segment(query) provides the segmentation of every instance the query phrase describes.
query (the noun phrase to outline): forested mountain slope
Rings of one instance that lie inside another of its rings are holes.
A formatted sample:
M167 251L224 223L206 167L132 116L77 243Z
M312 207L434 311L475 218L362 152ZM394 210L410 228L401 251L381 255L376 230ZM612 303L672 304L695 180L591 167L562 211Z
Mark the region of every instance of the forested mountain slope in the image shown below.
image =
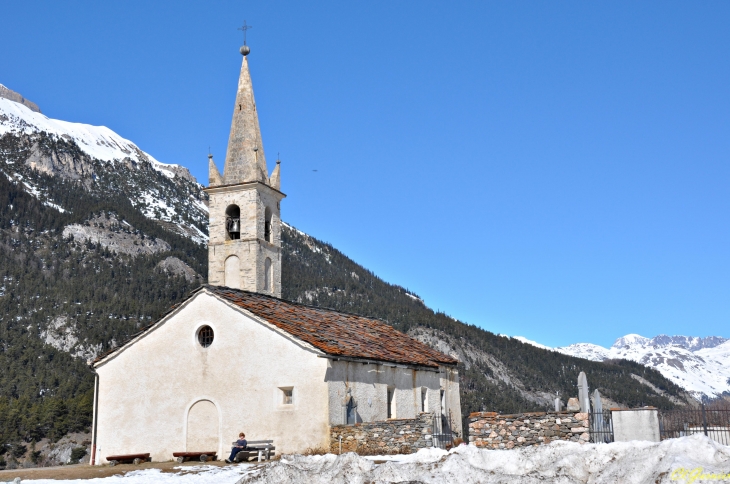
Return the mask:
M68 431L85 429L90 423L92 375L86 364L87 359L125 339L200 283L200 277L192 280L181 272L170 272L170 258L199 274L205 274L207 253L203 246L146 217L124 196L107 192L103 198L92 193L80 183L38 173L22 176L27 185L15 177L9 177L0 162L0 444L22 438L28 441L46 436L59 437ZM97 240L77 240L64 236L64 228L97 229L100 219L119 223L107 223L109 235L115 235L128 243L111 250ZM65 207L59 210L28 192L28 185L42 188L44 195ZM135 255L134 248L149 246L151 239L163 250ZM0 139L0 148L6 146L7 136Z
M160 164L126 141L125 158L104 160L93 157L78 144L85 140L29 127L8 115L1 123L16 123L0 135L0 454L13 442L57 438L68 432L86 429L90 425L93 375L85 361L123 341L203 282L207 271L205 194L183 168ZM585 371L592 388L599 388L610 400L628 406L653 405L664 408L687 401L681 389L655 371L628 361L593 362L538 348L460 322L426 307L418 297L382 280L329 245L285 225L283 232L283 296L287 299L377 317L461 360L462 412L536 410L550 406L556 392L565 398L578 394L575 385L578 372ZM121 146L125 141L102 132L110 145Z
M0 97L0 459L9 442L38 440L43 437L58 438L70 431L86 429L90 425L93 376L85 361L128 337L199 284L206 273L207 212L205 195L193 177L182 167L160 163L109 129L50 119L25 106Z

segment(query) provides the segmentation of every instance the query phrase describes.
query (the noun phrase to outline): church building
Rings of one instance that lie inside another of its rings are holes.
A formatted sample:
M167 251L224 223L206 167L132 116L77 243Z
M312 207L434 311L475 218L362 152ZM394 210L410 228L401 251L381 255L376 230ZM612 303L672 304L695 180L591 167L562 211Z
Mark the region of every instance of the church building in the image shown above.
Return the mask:
M223 175L209 155L209 267L208 282L148 327L118 347L94 360L92 367L96 374L92 439L92 464L105 464L107 456L150 453L153 461L171 461L174 452L216 451L220 459L228 453L239 432L245 432L249 440L273 440L278 453L295 453L310 448L329 448L331 426L412 418L430 411L457 436L462 436L457 360L415 340L379 320L282 300L281 202L280 161L269 176L247 60L248 46L241 47L243 57Z

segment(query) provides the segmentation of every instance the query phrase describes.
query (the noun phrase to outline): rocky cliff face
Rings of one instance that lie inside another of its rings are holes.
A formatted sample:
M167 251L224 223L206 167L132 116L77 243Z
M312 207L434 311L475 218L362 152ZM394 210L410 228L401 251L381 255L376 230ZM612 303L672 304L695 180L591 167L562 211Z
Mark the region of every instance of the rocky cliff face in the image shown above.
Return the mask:
M554 394L529 387L506 365L491 354L474 346L467 341L456 338L443 331L428 328L418 327L410 330L408 335L442 352L455 357L464 365L465 369L470 370L488 369L488 372L484 372L486 380L496 385L503 384L513 389L523 398L541 408L550 408L553 404Z
M112 213L101 213L94 216L82 224L71 224L64 227L62 234L64 238L71 238L82 243L89 242L93 245L97 244L116 253L121 253L133 256L144 255L149 255L170 250L170 245L162 239L146 236L125 221L119 221L116 214Z
M18 93L9 89L0 83L0 98L4 98L15 102L23 105L30 109L31 111L39 113L41 112L39 107L34 103L26 99Z
M161 163L132 143L107 128L67 122L48 118L16 102L0 98L0 149L3 156L0 165L0 175L22 183L30 193L49 206L64 210L68 208L48 194L45 179L50 176L60 182L75 184L98 199L109 199L117 195L123 196L138 210L148 218L157 222L169 230L192 239L200 244L207 241L207 198L201 187L184 167Z

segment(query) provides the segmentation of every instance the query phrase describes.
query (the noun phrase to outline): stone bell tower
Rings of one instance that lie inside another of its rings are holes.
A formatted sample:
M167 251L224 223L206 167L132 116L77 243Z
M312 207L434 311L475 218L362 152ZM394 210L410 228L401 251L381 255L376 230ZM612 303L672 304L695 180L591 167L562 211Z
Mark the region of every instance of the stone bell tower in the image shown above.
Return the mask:
M211 155L209 155L209 186L205 190L209 196L209 256L208 279L209 284L246 290L281 297L281 233L280 202L285 196L280 190L280 164L278 160L270 177L268 173L247 59L250 49L245 44L240 50L243 58L223 174L218 171Z

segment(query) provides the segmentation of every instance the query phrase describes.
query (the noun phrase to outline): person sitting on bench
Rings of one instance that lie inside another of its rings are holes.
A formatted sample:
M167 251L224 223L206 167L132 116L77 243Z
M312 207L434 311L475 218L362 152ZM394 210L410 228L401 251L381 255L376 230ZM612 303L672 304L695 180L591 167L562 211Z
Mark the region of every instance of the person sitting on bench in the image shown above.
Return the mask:
M247 447L247 442L245 439L245 435L242 431L239 435L239 439L236 441L235 445L232 449L229 459L226 459L225 462L228 463L234 462L236 457L239 452L245 450Z

